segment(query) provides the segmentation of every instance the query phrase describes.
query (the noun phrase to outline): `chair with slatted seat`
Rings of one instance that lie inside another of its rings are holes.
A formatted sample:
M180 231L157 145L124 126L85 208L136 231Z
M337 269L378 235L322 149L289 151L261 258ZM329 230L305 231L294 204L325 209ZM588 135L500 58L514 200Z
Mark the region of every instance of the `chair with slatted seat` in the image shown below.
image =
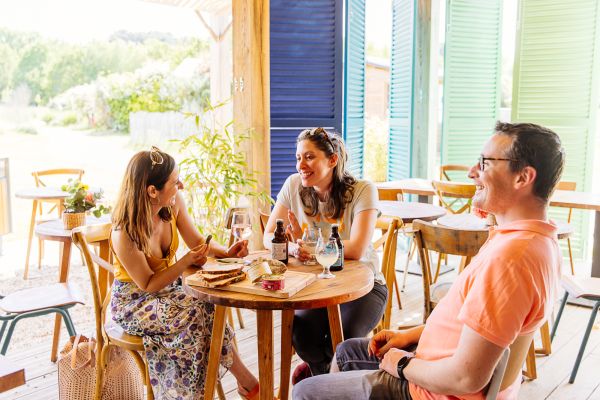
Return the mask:
M28 244L26 256L26 262L24 274L24 279L28 279L29 265L29 261L31 249L31 240L33 236L33 225L45 222L51 219L61 218L62 208L62 200L36 200L37 208L35 211L38 217L32 217L30 228ZM36 171L32 172L35 181L36 187L43 187L54 186L59 187L67 183L69 179L81 180L85 170L70 168L62 168L60 169L55 169ZM41 261L43 257L44 249L44 243L43 239L38 238L38 268L41 268ZM51 216L56 209L57 216Z
M570 230L570 232L574 232L572 226L570 225L573 211L573 207L568 209L568 214L566 223L561 221L557 221L557 225L564 230ZM568 181L560 181L557 185L556 189L560 190L569 191L576 191L576 182ZM571 274L575 275L574 269L574 265L572 251L570 234L565 236L567 242L570 264L571 270Z
M465 172L464 176L466 179L467 174L470 169L470 167L466 165L452 164L448 164L440 166L440 175L439 180L442 181L446 180L447 181L454 181L451 177L453 172Z
M74 284L66 282L67 283L57 283L49 285L24 289L4 296L0 296L0 309L5 313L0 316L2 324L0 328L0 343L2 346L0 350L0 355L5 355L17 323L21 320L28 318L32 318L48 314L55 313L62 315L64 321L68 332L71 337L76 334L75 328L68 310L77 304L84 304L82 294ZM6 338L3 337L6 331Z

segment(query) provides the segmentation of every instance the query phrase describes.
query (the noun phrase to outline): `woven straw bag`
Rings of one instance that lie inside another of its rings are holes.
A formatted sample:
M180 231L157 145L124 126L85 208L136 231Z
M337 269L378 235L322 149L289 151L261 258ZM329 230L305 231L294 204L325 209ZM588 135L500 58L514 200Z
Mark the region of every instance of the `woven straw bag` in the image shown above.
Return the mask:
M72 336L62 350L58 361L59 399L64 400L86 400L93 399L96 380L96 342L94 338L88 338L82 335ZM138 367L133 357L127 351L111 345L107 361L108 367L105 372L102 394L102 400L135 400L144 398L144 383Z

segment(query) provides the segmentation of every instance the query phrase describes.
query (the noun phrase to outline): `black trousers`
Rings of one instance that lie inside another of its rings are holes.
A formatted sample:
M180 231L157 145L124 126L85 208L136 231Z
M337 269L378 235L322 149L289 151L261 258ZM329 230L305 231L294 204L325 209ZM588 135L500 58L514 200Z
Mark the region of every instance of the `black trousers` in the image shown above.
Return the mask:
M313 376L329 372L331 360L333 356L328 317L326 308L306 310L299 310L295 312L292 341L295 349L300 358L310 366ZM383 315L388 295L387 286L375 283L373 289L366 295L351 302L342 304L340 309L344 339L365 337L378 323Z

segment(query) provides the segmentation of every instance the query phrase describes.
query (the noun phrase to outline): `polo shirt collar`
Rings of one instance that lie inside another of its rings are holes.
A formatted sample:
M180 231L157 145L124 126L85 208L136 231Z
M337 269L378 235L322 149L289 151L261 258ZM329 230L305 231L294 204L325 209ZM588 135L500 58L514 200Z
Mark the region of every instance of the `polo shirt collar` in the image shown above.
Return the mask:
M557 238L557 228L556 224L552 221L532 220L518 220L501 226L491 227L490 232L491 234L498 233L514 231L529 231L544 235L553 238Z

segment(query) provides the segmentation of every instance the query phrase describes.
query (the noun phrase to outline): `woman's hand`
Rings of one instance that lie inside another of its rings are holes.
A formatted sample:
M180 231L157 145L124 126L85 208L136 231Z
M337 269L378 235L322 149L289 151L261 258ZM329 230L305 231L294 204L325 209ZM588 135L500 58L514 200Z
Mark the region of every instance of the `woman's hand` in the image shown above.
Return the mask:
M233 244L228 250L227 248L226 257L241 258L242 258L248 255L248 242L247 240L243 240Z
M201 266L207 262L207 256L209 248L205 243L195 248L190 250L184 257L188 263L188 265Z
M286 229L286 233L290 235L292 238L291 242L296 242L297 240L302 238L303 233L298 221L294 213L290 210L288 210L288 216L289 224L287 228Z
M304 247L303 246L303 242L300 238L295 242L298 244L298 248L293 255L294 256L300 261L305 262L303 261L307 261L312 258L312 254Z

